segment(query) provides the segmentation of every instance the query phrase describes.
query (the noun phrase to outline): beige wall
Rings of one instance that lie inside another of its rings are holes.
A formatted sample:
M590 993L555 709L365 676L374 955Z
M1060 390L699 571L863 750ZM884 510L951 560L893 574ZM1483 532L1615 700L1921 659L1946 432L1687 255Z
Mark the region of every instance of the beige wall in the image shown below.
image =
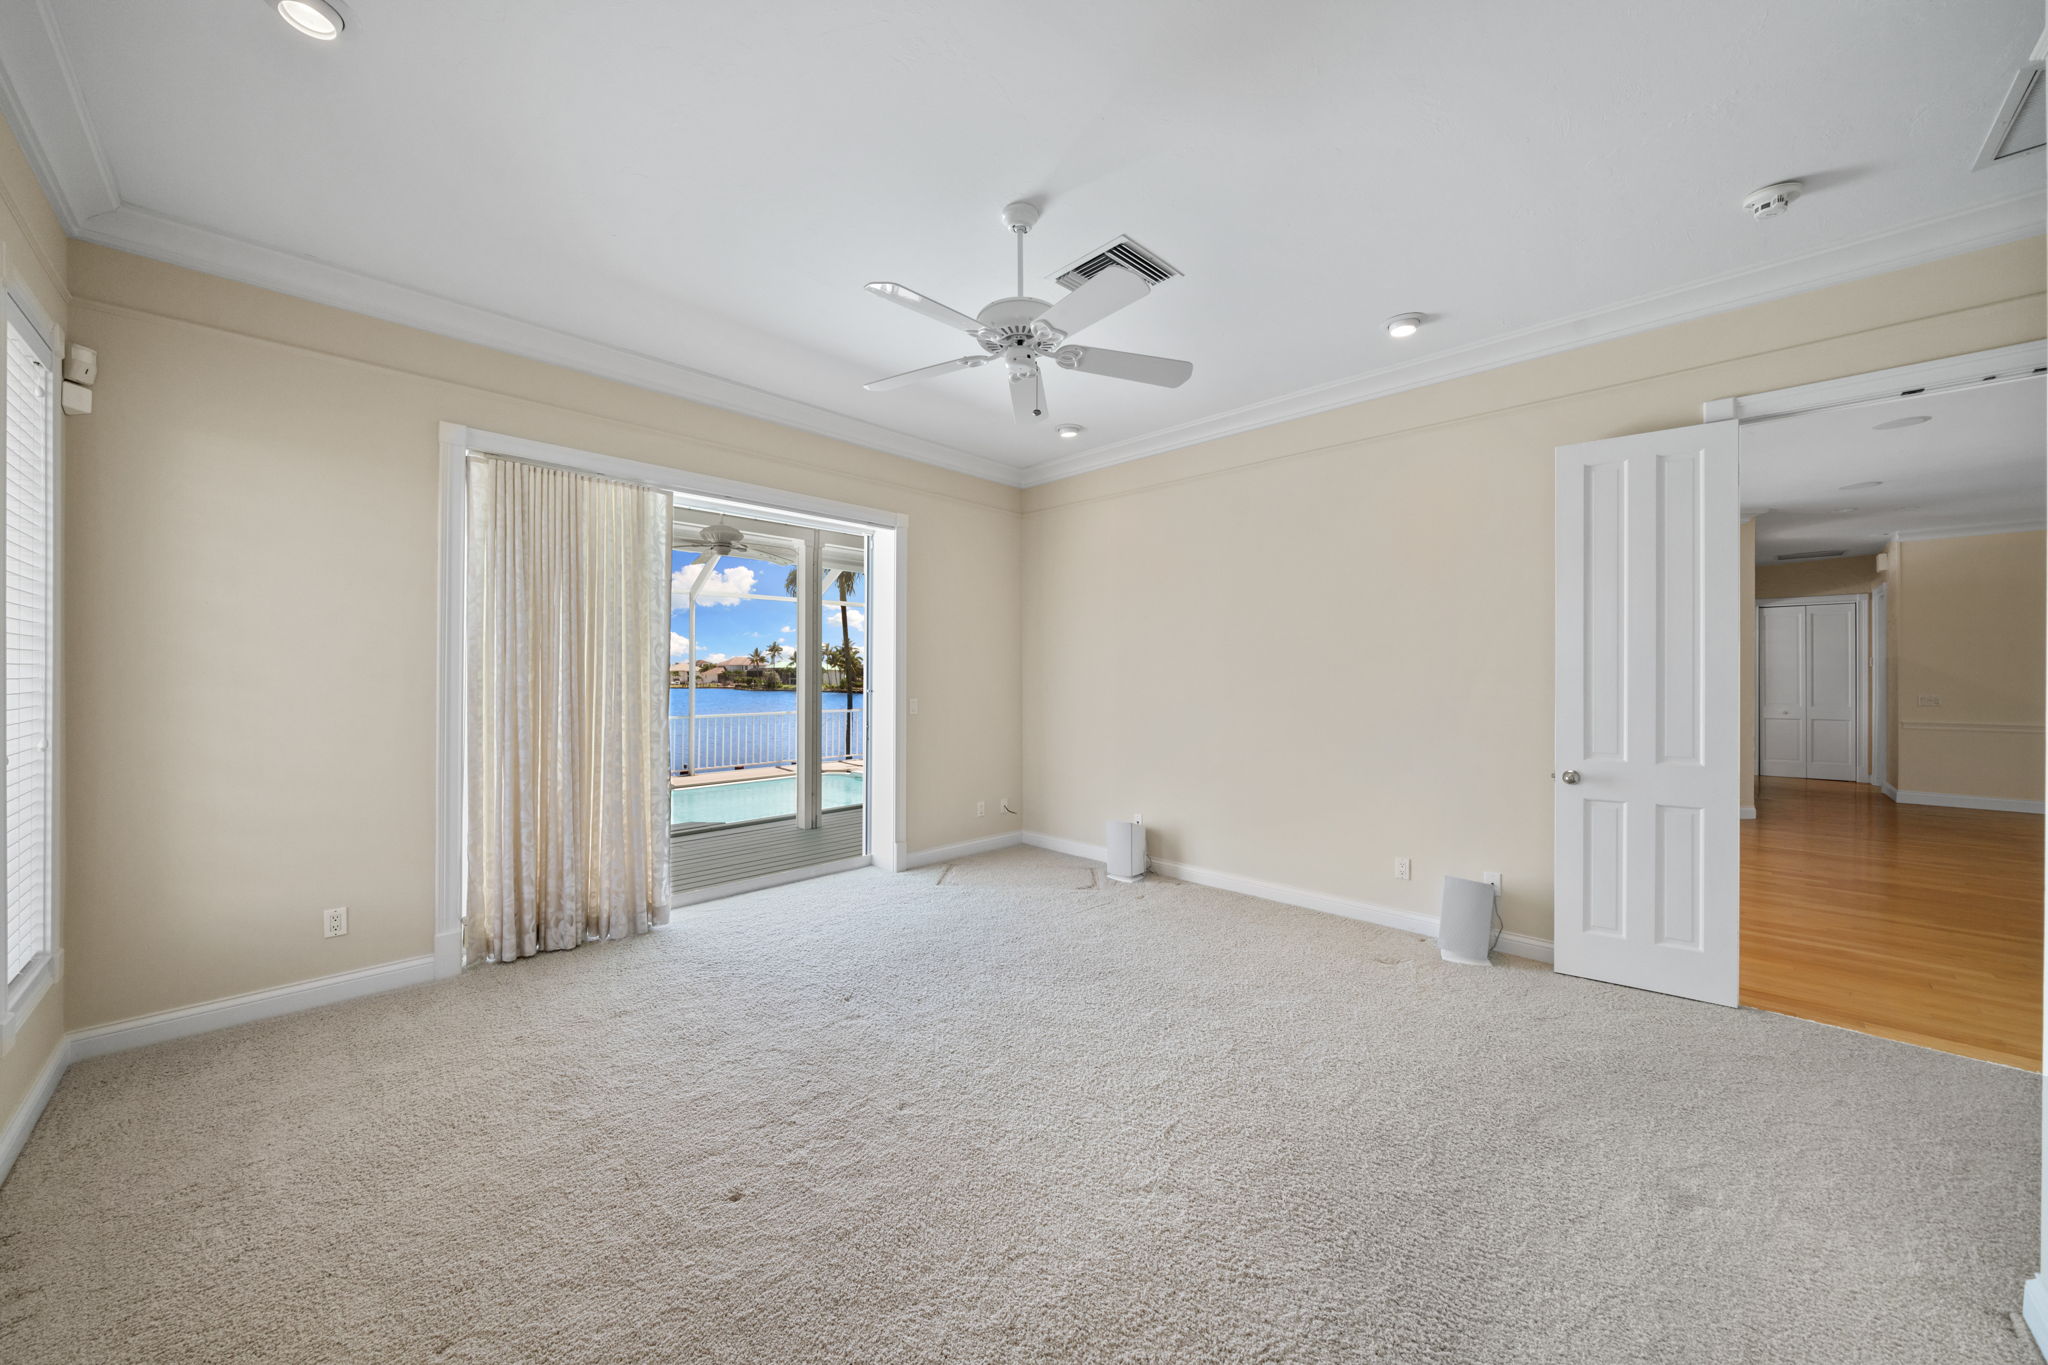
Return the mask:
M1024 735L1027 826L1057 837L1098 845L1104 819L1142 811L1159 857L1403 910L1431 913L1442 874L1502 871L1507 926L1548 939L1551 907L1552 448L1563 444L1697 423L1702 402L2037 339L2043 335L2043 247L2036 238L1284 423L1026 491ZM1414 859L1413 881L1392 877L1395 857Z
M922 705L910 728L908 841L914 850L1013 830L999 803L1019 795L1020 494L1007 487L77 242L71 248L74 332L102 357L95 415L73 424L69 496L72 695L68 944L73 1028L431 952L432 926L438 424L443 421L903 512L910 516L909 687ZM350 934L323 940L317 912L349 905Z
M19 146L4 123L0 121L0 274L7 290L26 292L48 320L61 329L68 327L68 297L65 285L65 239L60 225ZM4 1128L60 1044L65 1026L65 982L49 988L0 1057L0 1128ZM77 423L66 421L66 438L75 435Z
M1871 593L1883 577L1876 568L1876 555L1847 557L1833 560L1757 565L1755 569L1756 598L1763 599Z
M2031 532L1901 542L1893 547L1899 563L1892 580L1899 621L1890 645L1897 663L1897 789L2029 801L2043 800L2044 613L2048 613L2048 535Z

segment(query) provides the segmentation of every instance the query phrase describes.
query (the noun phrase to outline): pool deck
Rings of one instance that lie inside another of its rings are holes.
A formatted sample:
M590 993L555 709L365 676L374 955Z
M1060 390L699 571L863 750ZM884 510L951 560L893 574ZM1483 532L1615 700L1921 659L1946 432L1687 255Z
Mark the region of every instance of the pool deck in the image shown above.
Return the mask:
M671 777L672 790L794 776L797 770L794 764L774 766L760 766L741 769L729 769ZM821 763L821 772L860 774L864 773L864 763L860 760L840 760Z

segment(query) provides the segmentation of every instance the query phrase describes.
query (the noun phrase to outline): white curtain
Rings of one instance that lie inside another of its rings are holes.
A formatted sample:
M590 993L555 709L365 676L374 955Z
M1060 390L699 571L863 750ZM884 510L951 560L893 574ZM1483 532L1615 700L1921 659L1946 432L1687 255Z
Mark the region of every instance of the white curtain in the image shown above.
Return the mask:
M666 920L669 899L667 705L670 498L657 490L512 460L477 457L469 462L467 599L468 753L468 881L464 939L468 961L506 960L642 932Z

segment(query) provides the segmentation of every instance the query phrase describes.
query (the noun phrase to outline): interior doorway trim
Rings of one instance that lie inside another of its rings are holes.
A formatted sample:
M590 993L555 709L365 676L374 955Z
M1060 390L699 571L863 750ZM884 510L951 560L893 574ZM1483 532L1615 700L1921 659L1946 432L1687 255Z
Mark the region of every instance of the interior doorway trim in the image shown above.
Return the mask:
M1855 632L1852 648L1856 669L1854 690L1855 782L1868 784L1872 775L1871 741L1876 725L1871 683L1873 673L1870 593L1848 593L1772 598L1757 597L1754 623L1756 682L1758 700L1756 765L1759 779L1763 776L1762 714L1763 664L1763 612L1766 608L1850 604L1855 608Z
M448 977L462 970L462 909L465 896L465 746L464 612L466 564L467 460L471 454L499 455L648 486L695 501L727 504L739 510L867 533L871 542L869 598L869 753L889 756L868 773L869 856L800 870L802 875L820 875L870 861L892 872L904 868L907 856L907 558L910 519L903 514L444 422L440 427L440 495L436 739L435 975Z
M1820 410L1893 400L1902 396L2020 380L2048 367L2048 339L2035 341L1750 395L1711 400L1702 404L1701 421L1738 420L1745 423L1797 416Z

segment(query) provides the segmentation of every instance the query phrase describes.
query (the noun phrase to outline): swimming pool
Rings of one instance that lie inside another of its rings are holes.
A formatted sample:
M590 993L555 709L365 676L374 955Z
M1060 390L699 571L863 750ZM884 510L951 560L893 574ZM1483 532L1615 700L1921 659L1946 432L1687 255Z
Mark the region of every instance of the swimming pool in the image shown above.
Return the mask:
M735 823L795 814L795 777L789 776L676 789L671 792L671 824ZM821 809L830 809L862 805L865 779L861 774L829 772L822 775Z

